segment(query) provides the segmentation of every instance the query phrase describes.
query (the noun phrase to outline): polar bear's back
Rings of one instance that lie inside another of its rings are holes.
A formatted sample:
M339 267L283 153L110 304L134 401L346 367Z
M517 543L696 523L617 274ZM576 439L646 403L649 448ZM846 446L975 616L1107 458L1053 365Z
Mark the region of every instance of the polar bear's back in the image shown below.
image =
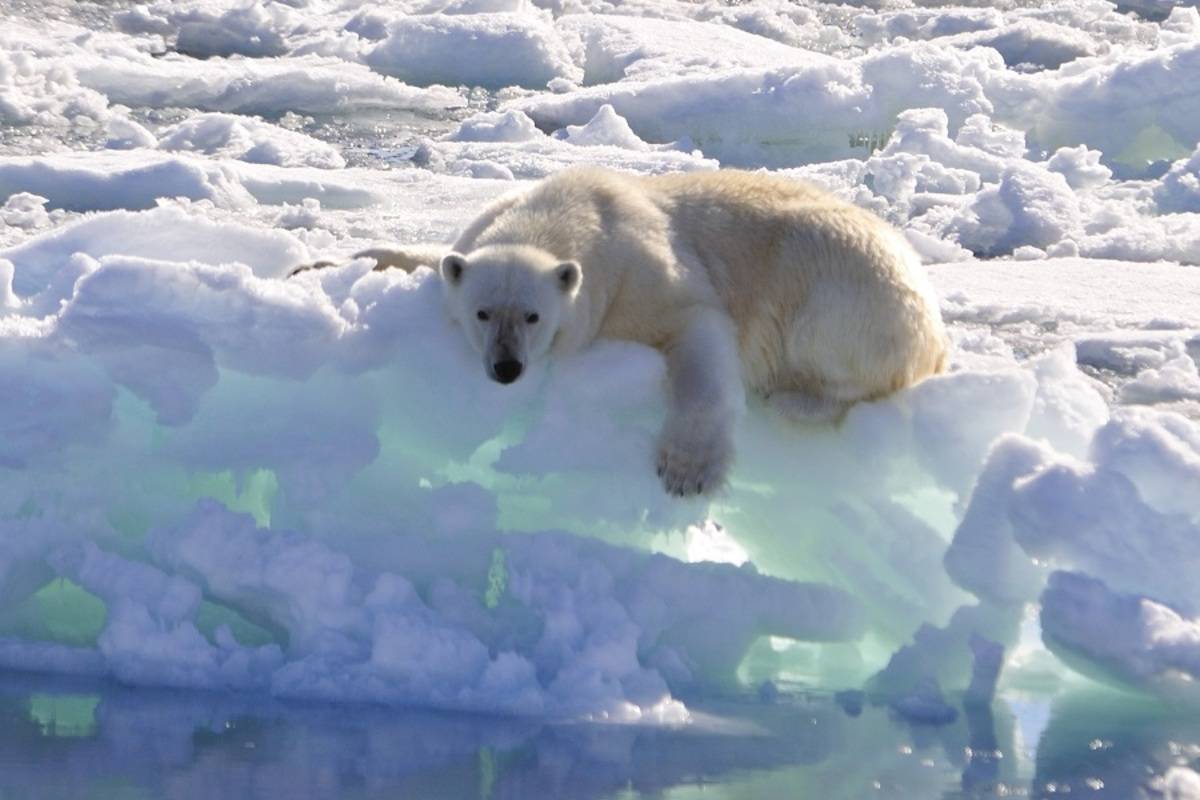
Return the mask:
M863 287L881 282L916 285L925 279L916 254L900 234L880 218L816 186L801 181L746 171L724 170L715 172L667 175L639 179L646 191L668 218L676 242L691 249L719 290L723 284L739 294L748 287L758 293L787 284L802 292L818 281L854 282ZM737 298L726 295L726 302L737 302Z
M828 192L812 184L765 173L730 169L712 171L675 173L641 177L637 179L650 189L679 200L707 204L718 203L731 206L763 207L764 202L813 201L835 198Z
M783 388L860 397L880 396L943 369L947 347L934 295L915 252L900 233L875 215L810 184L759 173L722 171L714 173L664 176L642 179L646 188L670 218L677 242L689 249L735 321L748 383L763 391Z

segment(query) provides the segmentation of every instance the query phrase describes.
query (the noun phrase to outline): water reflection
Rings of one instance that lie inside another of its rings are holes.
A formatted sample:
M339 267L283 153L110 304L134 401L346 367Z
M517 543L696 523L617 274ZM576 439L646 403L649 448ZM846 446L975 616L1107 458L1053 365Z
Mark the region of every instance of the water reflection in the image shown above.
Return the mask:
M1154 700L1126 695L1094 693L1063 697L1055 703L1052 716L1039 742L1033 786L1035 797L1081 796L1098 800L1136 800L1164 797L1152 788L1153 779L1174 765L1200 769L1200 713L1194 708L1164 706Z
M1171 766L1200 756L1200 721L1193 715L1111 695L1092 694L1061 697L1050 706L1048 720L1036 721L1038 702L998 703L991 708L966 708L953 726L907 726L879 708L848 706L826 696L706 707L692 726L675 730L597 725L552 725L531 721L346 706L300 705L233 695L122 689L109 684L8 674L0 676L0 797L77 798L81 797L262 798L581 798L685 797L944 798L1040 797L1153 798L1152 779Z

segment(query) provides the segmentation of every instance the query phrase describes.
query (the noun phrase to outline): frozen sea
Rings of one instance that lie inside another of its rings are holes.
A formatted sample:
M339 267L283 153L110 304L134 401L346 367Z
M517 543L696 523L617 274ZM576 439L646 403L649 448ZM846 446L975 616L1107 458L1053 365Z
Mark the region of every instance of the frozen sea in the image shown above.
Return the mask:
M1200 799L1200 167L1200 10L1171 0L971 3L626 0L155 0L143 3L0 0L0 798L540 797ZM890 398L856 407L837 428L790 428L749 397L730 486L713 498L678 500L662 493L650 455L664 408L663 359L652 349L615 341L537 368L511 388L493 384L443 312L433 270L374 272L364 247L444 245L488 201L561 169L584 163L649 174L740 167L818 183L896 224L925 261L954 343L950 371ZM287 278L292 269L321 259L336 265Z

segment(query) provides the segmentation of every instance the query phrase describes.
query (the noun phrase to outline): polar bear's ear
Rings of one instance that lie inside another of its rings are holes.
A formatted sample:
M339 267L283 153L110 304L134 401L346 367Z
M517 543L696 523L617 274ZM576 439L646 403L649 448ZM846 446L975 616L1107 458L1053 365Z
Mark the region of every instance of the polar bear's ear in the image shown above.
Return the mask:
M554 270L557 283L559 287L564 293L571 294L577 289L581 282L582 275L580 265L574 261L566 261L557 265Z
M456 252L452 252L447 254L441 259L440 271L443 278L449 285L457 285L461 280L467 266L466 258L462 255Z

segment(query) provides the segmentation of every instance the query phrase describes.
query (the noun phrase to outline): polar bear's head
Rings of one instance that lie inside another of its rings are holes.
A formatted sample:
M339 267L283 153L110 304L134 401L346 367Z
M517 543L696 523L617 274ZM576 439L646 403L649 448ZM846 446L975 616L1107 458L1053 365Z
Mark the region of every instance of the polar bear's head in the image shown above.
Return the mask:
M486 246L467 255L452 252L442 259L440 269L446 291L447 305L451 315L464 330L468 339L482 356L486 372L492 379L504 384L517 380L529 364L547 354L567 316L582 279L581 266L573 261L563 261L538 248L521 245Z

